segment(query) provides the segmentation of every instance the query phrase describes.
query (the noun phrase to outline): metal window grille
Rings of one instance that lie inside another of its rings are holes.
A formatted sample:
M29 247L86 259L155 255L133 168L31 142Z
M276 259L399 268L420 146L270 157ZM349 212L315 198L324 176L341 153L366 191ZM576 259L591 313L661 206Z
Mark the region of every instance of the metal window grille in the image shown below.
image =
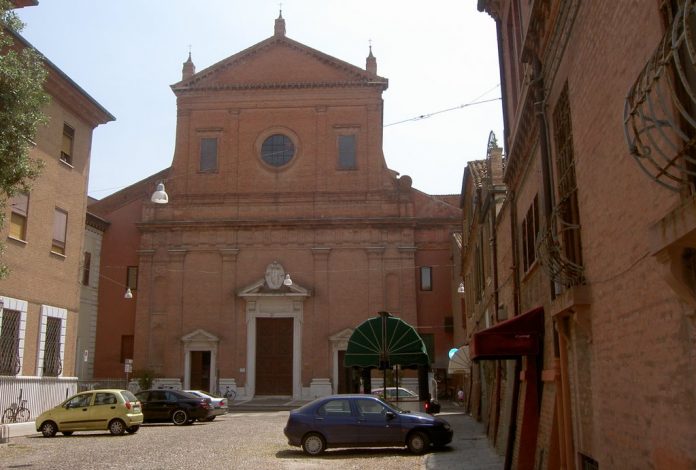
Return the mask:
M6 375L10 376L17 375L20 371L19 343L20 321L21 317L18 311L2 309L2 320L0 324L0 375Z
M540 233L537 243L538 256L544 269L555 282L567 287L582 284L584 280L580 232L580 222L577 193L570 105L568 93L568 84L566 83L556 105L553 114L556 167L558 174L557 192L559 202L554 208L543 233Z
M60 339L61 335L62 320L60 318L52 317L48 317L47 320L46 333L44 349L43 372L43 376L51 376L58 377L62 372L62 364L60 355L61 345Z

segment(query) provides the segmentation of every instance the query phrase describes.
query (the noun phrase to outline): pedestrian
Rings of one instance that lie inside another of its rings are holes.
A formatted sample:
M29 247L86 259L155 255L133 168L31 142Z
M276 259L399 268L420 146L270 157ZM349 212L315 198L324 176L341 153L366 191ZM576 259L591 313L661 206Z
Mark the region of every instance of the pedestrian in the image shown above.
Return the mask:
M460 387L457 392L457 402L458 406L463 406L464 404L464 392L462 388Z

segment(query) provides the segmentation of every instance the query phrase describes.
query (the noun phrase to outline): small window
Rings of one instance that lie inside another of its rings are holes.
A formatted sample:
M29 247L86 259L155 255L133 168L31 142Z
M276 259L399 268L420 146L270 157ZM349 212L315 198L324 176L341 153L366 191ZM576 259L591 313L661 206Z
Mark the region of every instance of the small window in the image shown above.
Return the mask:
M138 274L138 266L127 266L127 273L126 286L132 291L137 290Z
M523 257L523 263L524 273L528 272L536 260L536 241L539 230L538 199L536 195L522 223L522 241L523 245L522 249Z
M124 364L126 359L133 359L134 343L134 335L121 335L121 345L120 362Z
M67 222L68 214L63 210L56 208L54 212L53 237L51 251L65 256L66 250L66 242Z
M91 261L91 252L84 252L83 264L82 281L83 286L89 286L90 277Z
M339 169L356 169L356 139L355 135L340 135L338 138L339 158L338 165Z
M218 162L217 163L218 155L218 138L202 138L200 141L200 164L199 168L201 172L213 172L217 170Z
M420 267L420 289L424 291L432 291L432 267Z
M19 193L10 199L11 211L10 226L9 237L19 240L26 241L28 214L28 203L29 197L27 193Z
M73 128L66 124L64 124L63 131L62 145L61 149L60 160L70 165L74 164L73 163L73 152L74 140L75 132Z

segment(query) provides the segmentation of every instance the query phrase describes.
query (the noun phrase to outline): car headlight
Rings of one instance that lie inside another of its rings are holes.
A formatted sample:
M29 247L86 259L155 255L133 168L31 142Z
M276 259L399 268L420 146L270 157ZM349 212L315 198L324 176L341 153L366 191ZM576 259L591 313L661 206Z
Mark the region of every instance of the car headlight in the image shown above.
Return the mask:
M449 431L451 428L450 424L446 423L443 425L444 429Z

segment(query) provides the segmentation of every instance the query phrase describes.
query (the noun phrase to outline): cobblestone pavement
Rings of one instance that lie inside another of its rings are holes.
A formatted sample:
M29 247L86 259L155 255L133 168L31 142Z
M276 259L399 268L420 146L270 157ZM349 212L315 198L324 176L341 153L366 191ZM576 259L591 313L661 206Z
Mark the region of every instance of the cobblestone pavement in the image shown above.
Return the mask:
M289 411L234 412L217 418L212 422L179 427L168 424L145 424L137 434L114 437L105 432L83 432L67 437L61 435L48 439L35 434L11 438L9 444L0 444L0 468L105 469L242 469L361 469L368 468L418 469L499 470L503 468L503 458L495 453L487 439L482 425L456 407L443 406L442 417L449 421L455 431L451 446L419 456L412 455L405 448L361 449L330 449L318 457L306 457L299 448L289 446L283 433Z
M105 432L78 432L68 438L59 434L52 439L35 435L12 438L9 444L0 444L0 468L102 469L228 469L317 469L322 468L361 469L366 467L404 469L423 469L426 456L413 456L405 448L329 450L321 456L312 458L304 455L300 448L288 446L283 431L288 415L287 411L253 413L234 413L218 417L214 422L177 427L170 424L145 424L137 434L115 437Z

